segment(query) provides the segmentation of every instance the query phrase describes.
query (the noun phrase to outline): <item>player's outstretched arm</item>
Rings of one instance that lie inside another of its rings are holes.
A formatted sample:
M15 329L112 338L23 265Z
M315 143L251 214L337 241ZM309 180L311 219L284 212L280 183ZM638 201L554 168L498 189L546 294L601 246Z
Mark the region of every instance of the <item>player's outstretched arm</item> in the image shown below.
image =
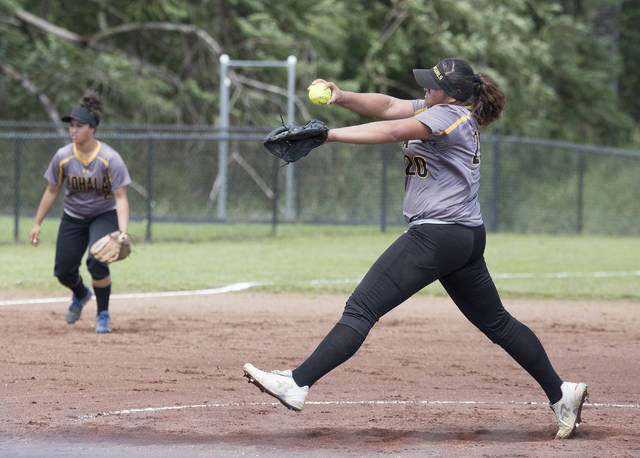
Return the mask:
M430 128L416 119L412 118L406 119L380 121L353 126L331 129L329 129L327 142L338 142L354 144L380 144L402 142L400 141L419 139L426 140L431 134Z
M326 81L322 79L315 79L309 87L317 83L323 83L332 90L332 95L327 104L336 104L341 106L361 115L385 120L402 119L413 116L413 103L409 100L405 100L379 93L359 93L347 91L342 91L334 82Z

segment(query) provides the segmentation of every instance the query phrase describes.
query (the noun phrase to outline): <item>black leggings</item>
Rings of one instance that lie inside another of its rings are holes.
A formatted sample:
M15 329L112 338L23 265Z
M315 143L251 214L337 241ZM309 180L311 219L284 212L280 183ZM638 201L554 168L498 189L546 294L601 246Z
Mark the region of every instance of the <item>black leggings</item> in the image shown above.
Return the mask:
M77 285L80 280L79 269L83 256L89 246L99 238L113 231L118 229L117 212L113 210L88 219L81 219L72 217L65 213L62 217L58 233L55 260L54 274L63 285L72 288ZM101 280L110 275L108 264L97 261L93 256L89 254L86 261L88 270L94 280Z
M484 227L470 227L448 224L422 224L410 228L391 245L373 265L347 301L342 317L309 358L293 372L294 379L300 386L311 385L331 370L351 357L358 349L375 323L385 314L434 281L439 280L462 313L491 340L507 351L541 386L551 401L555 402L561 398L560 386L562 382L550 363L545 350L536 336L529 328L514 318L504 309L483 257L486 239Z

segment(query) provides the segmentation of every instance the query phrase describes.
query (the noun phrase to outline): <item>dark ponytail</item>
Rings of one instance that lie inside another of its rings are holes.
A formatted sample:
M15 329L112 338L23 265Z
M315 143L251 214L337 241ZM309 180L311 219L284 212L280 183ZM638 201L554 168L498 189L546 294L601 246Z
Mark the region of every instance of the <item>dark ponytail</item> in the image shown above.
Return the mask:
M87 91L83 96L80 102L80 106L87 109L89 111L94 115L99 123L100 118L104 111L104 106L102 101L98 93L94 91Z
M506 105L506 94L502 89L492 78L485 74L474 75L474 83L472 107L472 112L481 127L485 127L499 119Z

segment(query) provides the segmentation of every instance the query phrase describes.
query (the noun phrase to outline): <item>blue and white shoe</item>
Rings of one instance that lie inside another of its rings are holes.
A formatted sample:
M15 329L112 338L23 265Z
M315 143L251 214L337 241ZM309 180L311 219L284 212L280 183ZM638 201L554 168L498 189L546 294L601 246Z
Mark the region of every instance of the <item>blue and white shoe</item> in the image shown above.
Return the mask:
M110 316L108 310L102 310L97 316L96 321L96 325L95 329L96 333L107 333L111 332L110 323Z
M85 295L81 298L77 298L74 293L72 296L72 302L70 306L67 314L65 320L69 324L73 324L81 317L82 309L87 302L91 299L92 295L91 290L85 286Z

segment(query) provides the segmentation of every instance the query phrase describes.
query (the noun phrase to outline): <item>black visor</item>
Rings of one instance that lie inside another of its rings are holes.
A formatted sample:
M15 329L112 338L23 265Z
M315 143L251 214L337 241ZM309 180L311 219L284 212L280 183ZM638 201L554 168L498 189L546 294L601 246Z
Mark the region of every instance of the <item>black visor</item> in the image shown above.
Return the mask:
M419 86L423 88L430 89L443 89L437 78L433 69L414 69L413 71L414 77Z
M99 117L92 113L87 109L83 107L77 107L72 110L71 114L62 118L62 122L69 122L74 119L84 124L87 124L95 128L99 123Z

